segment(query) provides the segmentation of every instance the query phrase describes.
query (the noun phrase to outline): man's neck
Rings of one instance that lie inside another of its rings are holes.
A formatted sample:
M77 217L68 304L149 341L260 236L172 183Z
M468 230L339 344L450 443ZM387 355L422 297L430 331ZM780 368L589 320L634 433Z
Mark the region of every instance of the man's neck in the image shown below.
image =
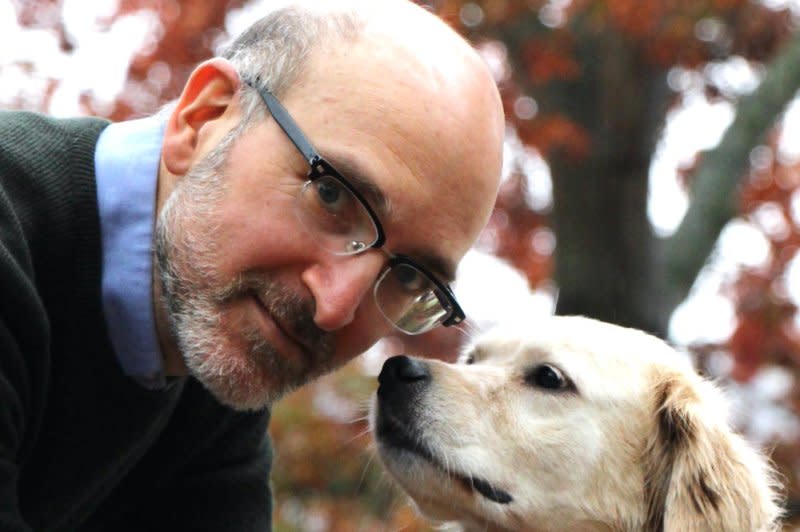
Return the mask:
M164 365L164 375L168 377L179 377L188 375L188 369L180 352L177 341L172 333L169 323L168 310L162 294L159 267L155 256L153 261L152 284L154 313L157 338L163 355ZM164 203L174 187L175 177L167 169L162 158L159 164L159 169L157 179L157 185L155 215L157 221Z

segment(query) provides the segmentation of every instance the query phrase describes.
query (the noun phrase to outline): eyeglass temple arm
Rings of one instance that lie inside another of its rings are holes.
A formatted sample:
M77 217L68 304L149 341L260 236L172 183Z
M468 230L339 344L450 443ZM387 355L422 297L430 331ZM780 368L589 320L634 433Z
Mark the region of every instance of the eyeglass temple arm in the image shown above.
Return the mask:
M246 84L257 90L275 120L297 148L303 155L312 167L316 164L320 157L314 148L285 108L271 92L258 84L260 80L256 78L255 82L247 79L243 80Z

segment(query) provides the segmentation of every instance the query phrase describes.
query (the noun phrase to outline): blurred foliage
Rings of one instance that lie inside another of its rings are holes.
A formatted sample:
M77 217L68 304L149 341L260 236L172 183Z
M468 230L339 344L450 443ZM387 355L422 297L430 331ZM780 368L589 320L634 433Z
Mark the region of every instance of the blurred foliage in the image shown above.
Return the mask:
M737 382L748 382L766 368L780 367L791 376L793 384L790 392L778 403L794 414L800 412L800 336L797 323L797 302L789 297L787 272L800 247L800 231L798 227L796 205L800 183L800 161L781 161L776 144L777 131L773 133L767 143L753 152L757 162L751 168L742 184L739 200L743 218L761 229L767 238L769 249L767 261L756 267L743 267L728 277L722 288L723 293L733 301L736 319L734 329L727 341L716 344L698 344L692 347L700 364L709 373L714 374L714 360L723 357L731 360L731 368L727 376ZM769 440L773 459L782 472L789 497L793 501L797 501L800 491L800 480L796 471L800 463L800 446L796 434L792 437L774 433ZM799 511L795 502L792 506L793 513Z
M424 3L470 40L487 59L498 81L512 137L518 142L508 161L509 178L504 182L494 214L478 245L508 261L526 277L532 290L561 280L562 301L573 304L567 288L600 301L571 307L594 316L611 310L611 321L634 322L663 333L664 322L645 314L659 299L639 278L655 268L644 208L647 172L668 112L682 104L685 93L666 84L670 74L691 72L701 80L703 93L711 100L737 103L742 95L713 75L713 67L736 56L758 70L769 63L795 34L798 16L780 4L746 0L430 0ZM368 434L365 404L376 385L356 361L342 371L292 394L275 407L270 431L275 443L275 522L277 531L428 530L377 465ZM779 158L776 146L780 130L775 128L753 152L751 168L741 168L743 177L738 199L743 217L765 232L771 249L767 263L754 268L742 268L729 276L723 289L734 305L737 323L729 340L719 344L694 346L702 367L717 376L720 356L731 368L720 377L746 383L766 367L782 367L794 377L792 389L780 402L793 413L800 411L800 335L795 324L797 307L788 295L786 273L800 245L797 204L800 163ZM160 23L148 45L130 62L126 84L111 108L95 101L88 85L80 97L85 114L101 114L116 120L148 112L178 95L189 71L227 37L225 24L228 13L251 3L246 0L194 2L187 0L121 0L115 14L97 22L98 31L108 31L116 19L141 12L155 12ZM64 54L74 49L74 38L62 22L60 0L12 0L20 26L54 32ZM386 353L412 352L452 360L465 334L452 328L417 337L392 337L384 344ZM774 459L786 476L790 500L800 499L800 444L777 434L771 444ZM532 205L528 165L531 155L539 155L549 162L555 193L555 205ZM46 78L39 104L28 106L46 111L60 79ZM677 177L691 188L695 167L679 169ZM573 269L572 255L587 271L573 278ZM535 244L556 234L557 248ZM630 315L622 309L634 295L643 301L632 303ZM36 64L22 68L36 78ZM20 106L24 100L13 99L2 106Z
M270 430L275 446L275 463L272 479L275 495L275 532L349 531L401 530L411 532L432 531L418 519L414 510L381 469L368 432L367 399L375 388L375 378L366 376L358 361L354 361L340 371L291 394L274 409Z

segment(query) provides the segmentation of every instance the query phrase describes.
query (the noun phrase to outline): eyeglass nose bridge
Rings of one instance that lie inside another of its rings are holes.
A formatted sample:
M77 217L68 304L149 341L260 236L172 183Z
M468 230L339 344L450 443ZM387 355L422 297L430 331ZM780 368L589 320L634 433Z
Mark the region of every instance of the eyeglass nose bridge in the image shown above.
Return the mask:
M453 326L463 320L463 313L446 285L442 283L431 273L408 257L393 254L385 248L367 244L362 240L349 238L347 234L330 233L320 228L314 216L309 218L307 208L300 199L296 208L296 214L302 226L325 253L344 258L357 256L371 250L380 251L385 258L383 265L373 280L373 297L378 310L394 327L407 334L421 334L439 325ZM423 279L427 288L414 295L404 303L402 290L398 292L399 286L392 288L391 272L404 267L409 268ZM310 181L302 186L311 186Z

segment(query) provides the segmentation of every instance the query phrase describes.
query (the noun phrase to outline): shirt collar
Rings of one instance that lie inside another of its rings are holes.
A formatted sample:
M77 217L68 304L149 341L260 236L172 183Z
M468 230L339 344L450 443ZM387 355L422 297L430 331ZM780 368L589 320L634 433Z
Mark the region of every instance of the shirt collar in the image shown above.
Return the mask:
M101 133L95 153L95 163L102 244L102 296L104 313L112 345L123 372L149 388L163 388L165 384L163 361L156 334L152 285L153 279L153 232L155 217L157 179L165 124L164 117L158 116L112 124Z

